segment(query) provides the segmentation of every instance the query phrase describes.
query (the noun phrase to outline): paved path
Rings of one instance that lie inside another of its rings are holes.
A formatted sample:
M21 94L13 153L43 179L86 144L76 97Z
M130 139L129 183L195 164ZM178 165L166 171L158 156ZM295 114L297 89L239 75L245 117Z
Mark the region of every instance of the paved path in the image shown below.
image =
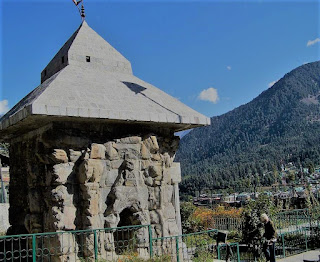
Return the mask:
M277 259L277 262L303 262L304 260L315 261L319 261L320 255L320 249L318 250L310 251L306 252L293 256L292 256L285 258L281 259Z

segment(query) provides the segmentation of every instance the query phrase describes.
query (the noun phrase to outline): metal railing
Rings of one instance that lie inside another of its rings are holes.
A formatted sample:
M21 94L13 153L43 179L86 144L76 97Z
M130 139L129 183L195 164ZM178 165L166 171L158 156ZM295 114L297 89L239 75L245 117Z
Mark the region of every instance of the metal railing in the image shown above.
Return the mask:
M316 226L314 227L310 227L300 228L294 231L285 232L280 234L276 246L276 255L282 257L286 257L298 254L307 251L311 249L315 249L320 247L320 227Z
M211 261L214 259L220 259L239 262L244 254L240 253L239 247L239 243L230 243L217 245L217 229L213 229L205 231L187 234L173 236L154 238L152 236L154 228L150 225L136 225L123 227L88 230L31 234L8 236L4 236L0 237L0 261L28 261L32 262L69 261L114 261L141 261L151 259L154 261L171 261L180 262L184 261L201 262ZM320 247L320 226L313 226L311 227L303 227L293 231L284 232L279 235L276 245L276 255L279 257L286 257Z
M228 255L229 261L233 261L240 262L239 245L238 243L233 243L217 245L216 237L218 232L217 228L205 231L199 232L174 236L155 238L152 240L153 252L153 257L158 257L167 256L171 257L171 261L182 262L180 261L189 262L210 262L214 259L219 259Z
M141 257L149 257L150 253L149 238L149 233L151 229L149 225L137 225L124 227L87 230L82 230L62 232L43 233L22 235L4 236L0 238L0 261L28 261L32 262L41 261L55 261L60 258L60 261L115 261L120 258L125 257L129 254L139 255Z
M174 261L205 261L210 258L213 259L215 251L215 242L216 244L215 236L218 231L219 230L213 229L211 230L181 235L173 236L156 238L152 239L153 253L152 255L156 257L166 256L170 256Z
M214 217L212 218L213 222L213 227L219 230L226 230L230 231L237 230L241 230L242 226L242 218L226 217Z
M217 247L218 259L220 260L229 261L233 261L240 262L240 254L239 243L229 243L225 244L219 245Z
M290 231L300 229L298 228L309 226L312 220L310 213L308 209L297 209L293 210L281 212L272 217L276 227L281 234L284 231ZM224 230L229 231L240 230L242 229L243 219L240 217L232 217L222 216L220 217L212 217L206 224L207 227L212 227L219 230Z
M25 261L29 262L74 261L97 261L101 262L108 261L116 262L123 261L143 261L152 259L152 261L174 261L178 262L187 261L200 262L211 261L215 258L225 257L227 256L233 261L240 262L239 247L238 243L223 244L217 246L216 241L218 230L216 229L193 233L173 236L156 238L152 238L153 227L150 225L137 225L124 227L86 230L79 230L73 231L4 236L0 237L0 261Z
M300 228L310 226L311 221L311 217L308 209L295 209L297 210L293 210L281 212L277 214L274 218L275 227L279 230L279 232L296 230Z

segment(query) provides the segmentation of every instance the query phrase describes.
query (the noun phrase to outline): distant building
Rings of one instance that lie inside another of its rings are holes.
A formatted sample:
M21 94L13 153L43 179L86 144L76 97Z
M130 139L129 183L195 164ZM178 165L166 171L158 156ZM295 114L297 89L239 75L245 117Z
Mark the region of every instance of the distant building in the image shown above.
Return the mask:
M2 167L1 170L1 176L2 180L0 182L0 203L8 203L8 194L9 184L10 180L9 167Z

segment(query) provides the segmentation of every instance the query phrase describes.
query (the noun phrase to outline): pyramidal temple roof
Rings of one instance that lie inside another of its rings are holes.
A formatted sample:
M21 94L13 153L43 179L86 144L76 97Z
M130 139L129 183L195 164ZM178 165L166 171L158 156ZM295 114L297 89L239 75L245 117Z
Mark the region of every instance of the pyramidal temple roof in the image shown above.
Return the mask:
M141 80L133 75L130 62L84 22L80 26L49 63L41 74L41 84L25 97L6 114L0 120L0 133L8 134L32 117L41 116L47 119L60 117L69 118L103 119L115 121L156 122L162 125L169 125L176 131L187 129L198 126L209 125L210 119L199 113L152 85Z

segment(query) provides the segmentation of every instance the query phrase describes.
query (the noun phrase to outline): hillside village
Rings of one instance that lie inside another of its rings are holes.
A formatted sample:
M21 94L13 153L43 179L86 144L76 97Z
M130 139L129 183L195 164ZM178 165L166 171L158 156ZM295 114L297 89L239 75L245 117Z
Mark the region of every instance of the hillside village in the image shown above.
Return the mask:
M261 194L262 194L272 197L278 205L282 206L283 209L296 208L305 208L306 203L306 199L310 193L312 198L320 200L320 166L313 168L308 168L296 167L293 163L283 164L281 170L277 175L277 180L278 182L269 187L252 186L250 191L247 188L240 192L238 191L230 192L230 190L215 190L205 189L195 192L196 196L192 198L195 206L203 206L214 207L218 205L222 205L234 207L240 207L245 205L250 200L255 200ZM217 191L222 191L218 193Z

